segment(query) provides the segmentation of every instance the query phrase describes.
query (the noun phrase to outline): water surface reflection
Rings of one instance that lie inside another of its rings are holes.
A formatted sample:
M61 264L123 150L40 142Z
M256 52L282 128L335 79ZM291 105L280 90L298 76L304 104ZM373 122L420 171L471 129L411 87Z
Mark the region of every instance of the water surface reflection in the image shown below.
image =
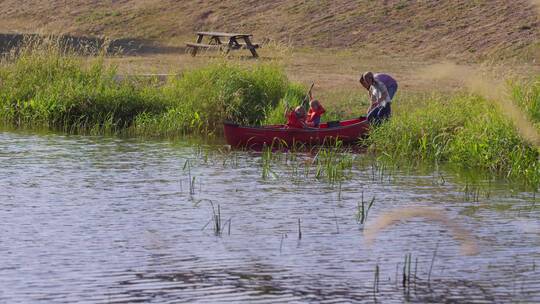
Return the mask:
M465 201L462 189L451 175L445 176L445 183L438 183L434 174L395 173L391 180L372 179L371 168L355 166L352 179L343 183L339 194L336 186L308 178L305 183L289 178L285 168L274 167L280 179L262 180L259 154L249 153L202 155L199 147L188 144L130 139L2 132L0 136L0 301L10 303L120 303L245 302L254 303L287 302L367 302L400 303L407 299L413 302L540 302L540 273L537 266L540 256L539 212L529 193L511 194L504 185L494 185L488 198L480 197L478 202ZM390 209L401 207L436 206L455 218L476 237L480 253L472 257L460 255L459 244L443 226L417 218L381 232L371 247L367 245L355 217L362 191L367 198L377 197L367 222ZM408 292L402 286L402 270L405 253L411 253L415 274ZM214 214L210 202L219 207L224 230L221 236L216 236L209 221ZM379 292L374 292L374 273L377 264L380 268ZM429 284L427 278L434 250L438 246ZM302 238L298 239L298 219L301 219ZM194 176L193 195L188 192Z

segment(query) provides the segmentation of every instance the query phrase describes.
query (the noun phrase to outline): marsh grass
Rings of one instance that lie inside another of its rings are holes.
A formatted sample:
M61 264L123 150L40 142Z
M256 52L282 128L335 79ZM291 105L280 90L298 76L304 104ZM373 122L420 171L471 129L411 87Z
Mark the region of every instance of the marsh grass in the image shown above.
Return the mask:
M222 231L222 230L221 221L222 223L221 216L221 209L219 203L217 206L217 213L216 210L213 204L212 205L213 218L214 226L213 224L215 236L216 235L221 235Z
M426 163L436 164L446 163L458 169L481 170L513 180L524 181L530 189L537 189L540 183L539 150L520 137L513 123L503 116L498 108L476 95L459 95L452 98L441 96L432 96L426 99L403 101L391 120L372 130L369 137L365 142L371 149L379 154L379 158L393 164L401 162Z
M135 122L136 129L142 129L159 134L163 134L189 132L208 134L221 130L223 121L228 120L247 125L260 124L265 118L265 114L269 108L275 107L288 91L289 84L285 75L278 66L267 64L261 64L251 68L246 68L232 63L218 62L207 67L185 73L180 77L170 79L161 89L162 96L170 105L165 112L158 115L148 115L139 117Z
M191 168L192 166L190 161L189 159L185 161L183 168L184 171L187 171L188 177L189 191L189 193L192 197L195 193L195 187L196 177L191 175Z
M540 76L533 81L521 83L514 83L510 84L513 101L517 103L529 116L535 125L538 130L540 130Z
M263 148L261 156L261 164L262 168L261 175L262 179L266 179L271 176L277 179L277 175L272 168L272 163L275 159L275 155L272 150L273 148L272 146L268 146Z
M270 177L277 179L287 176L293 180L301 182L311 178L334 185L338 185L341 190L341 182L352 178L355 161L355 154L347 147L343 146L343 142L339 141L329 141L321 146L311 147L298 143L289 147L277 141L271 145L263 147L260 154L261 174L262 179L267 179ZM278 174L278 167L284 174Z
M470 202L479 202L481 193L481 188L477 186L466 183L463 189L464 196L464 200ZM487 198L488 194L486 194Z
M334 144L323 145L318 151L314 159L315 173L315 178L320 179L324 179L332 184L340 182L351 177L354 159L352 153L344 147L342 141L335 141Z
M301 240L302 239L302 235L301 222L300 218L298 218L298 240Z
M285 110L292 107L293 108L301 104L304 97L305 92L305 88L301 85L297 84L291 84L287 89L284 95L277 104L266 107L265 112L265 117L262 121L262 125L269 125L284 124L286 121L284 117Z
M412 253L407 253L409 254L405 254L405 258L403 267L402 284L403 289L406 296L410 296L410 287L411 279L410 281L411 275L411 267Z
M156 136L176 136L194 133L209 134L220 132L224 119L243 124L260 124L282 99L297 95L302 86L290 83L279 65L271 63L261 63L248 67L218 59L206 67L169 78L164 85L154 78L119 78L115 66L109 66L104 63L104 52L92 57L80 57L77 52L54 41L30 41L3 58L0 64L0 121L4 124L26 127L41 127L75 133L83 132L95 134L116 133Z
M380 268L378 264L376 264L374 273L373 290L373 296L376 297L376 293L380 292L379 291L380 275Z
M284 123L283 113L286 107L300 104L306 90L302 85L289 82L281 66L274 62L256 63L249 67L218 59L205 67L170 78L164 83L154 78L119 78L115 67L104 63L105 53L98 50L91 51L92 56L82 57L73 49L53 40L27 41L18 49L2 57L0 64L0 124L25 128L44 128L76 133L177 137L189 134L220 134L224 119L248 125ZM539 150L521 137L514 127L515 123L508 120L498 107L475 95L464 94L451 97L437 95L401 96L396 100L393 119L372 130L369 138L363 142L382 159L393 164L403 162L439 164L445 163L464 169L481 170L513 180L522 180L536 192L540 183ZM315 178L337 183L351 176L352 154L333 147L325 146L318 151L314 160L304 167L295 160L290 160L292 175L307 177L315 167ZM512 85L512 95L516 103L523 108L535 123L540 124L540 80L530 83ZM355 114L354 110L333 107L323 116L325 120L341 119L345 116ZM345 108L355 108L356 99L353 95L346 97ZM269 162L262 164L266 171L263 176L271 175ZM290 157L295 157L295 147L291 147Z
M373 205L375 201L375 196L373 196L369 203L365 201L364 200L364 192L363 193L362 191L361 200L357 205L357 209L356 218L357 222L361 225L364 225L367 219L369 211Z
M57 41L43 41L29 41L20 48L4 57L0 65L0 118L3 122L18 126L37 127L46 127L71 132L85 130L97 133L109 133L128 126L136 115L143 112L156 113L166 108L164 101L155 97L154 88L149 84L143 89L131 82L115 82L116 69L112 67L105 67L101 56L95 57L88 62L78 57L74 49L62 45Z
M202 199L195 202L194 203L195 208L204 202L209 202L212 212L211 218L202 228L203 232L210 223L213 223L212 227L214 232L214 235L218 236L222 236L223 232L228 224L227 233L229 236L231 233L232 216L227 220L224 223L221 216L221 209L220 204L215 205L213 201L208 199Z

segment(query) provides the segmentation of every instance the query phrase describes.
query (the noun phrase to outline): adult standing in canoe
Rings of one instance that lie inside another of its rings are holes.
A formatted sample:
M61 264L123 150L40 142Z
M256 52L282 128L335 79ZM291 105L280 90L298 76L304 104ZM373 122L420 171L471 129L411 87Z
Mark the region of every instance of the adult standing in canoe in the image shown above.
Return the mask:
M371 104L368 110L367 119L370 123L377 124L387 119L391 116L391 103L398 87L397 81L389 75L381 73L374 74L371 72L365 72L360 79L362 86L368 90Z

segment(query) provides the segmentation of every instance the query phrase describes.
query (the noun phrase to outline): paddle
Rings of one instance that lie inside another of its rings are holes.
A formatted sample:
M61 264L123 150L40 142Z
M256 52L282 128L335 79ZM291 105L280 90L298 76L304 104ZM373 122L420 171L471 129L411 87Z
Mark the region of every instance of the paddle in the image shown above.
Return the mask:
M314 83L312 83L309 90L308 91L305 96L303 100L302 101L301 106L304 108L306 108L306 104L308 103L311 96L311 92L314 86ZM288 100L286 98L285 102L286 102L285 106L286 110L286 114L288 110L295 110L290 108Z
M309 90L308 91L303 100L301 104L301 106L305 108L307 103L308 103L311 96L311 93L314 86L314 83L312 83Z

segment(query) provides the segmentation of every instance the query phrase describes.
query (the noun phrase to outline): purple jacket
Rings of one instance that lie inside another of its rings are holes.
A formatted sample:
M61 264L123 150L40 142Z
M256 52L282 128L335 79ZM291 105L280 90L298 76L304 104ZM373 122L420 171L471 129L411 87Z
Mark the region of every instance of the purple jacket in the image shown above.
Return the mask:
M374 79L375 79L383 83L387 88L395 86L397 87L397 81L389 75L388 74L380 73L376 73L378 74L374 74Z

